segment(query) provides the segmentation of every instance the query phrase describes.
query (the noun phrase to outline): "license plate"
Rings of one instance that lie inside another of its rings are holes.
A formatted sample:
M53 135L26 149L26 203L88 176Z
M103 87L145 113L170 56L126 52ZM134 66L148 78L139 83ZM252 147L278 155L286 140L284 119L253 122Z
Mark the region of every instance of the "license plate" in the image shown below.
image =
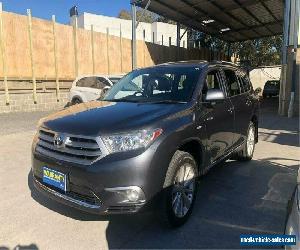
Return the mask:
M46 167L43 167L43 182L59 189L66 191L66 175L57 171L50 169Z

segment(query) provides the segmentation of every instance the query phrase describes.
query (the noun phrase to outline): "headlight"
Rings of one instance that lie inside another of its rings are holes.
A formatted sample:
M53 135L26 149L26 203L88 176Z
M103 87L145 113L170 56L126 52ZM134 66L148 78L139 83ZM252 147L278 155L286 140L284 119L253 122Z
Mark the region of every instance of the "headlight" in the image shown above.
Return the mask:
M133 132L127 133L118 134L107 136L102 137L104 143L110 153L126 151L142 148L146 147L149 143L153 141L162 133L162 129L156 129L152 130L141 130Z

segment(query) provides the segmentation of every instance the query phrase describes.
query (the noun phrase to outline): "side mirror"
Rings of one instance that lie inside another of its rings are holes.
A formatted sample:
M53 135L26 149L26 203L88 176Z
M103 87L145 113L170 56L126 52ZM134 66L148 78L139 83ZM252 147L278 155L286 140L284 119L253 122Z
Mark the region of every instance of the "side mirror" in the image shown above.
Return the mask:
M204 98L204 102L208 102L210 103L215 102L219 102L224 100L225 98L224 92L222 90L218 89L211 89L209 90L208 90Z

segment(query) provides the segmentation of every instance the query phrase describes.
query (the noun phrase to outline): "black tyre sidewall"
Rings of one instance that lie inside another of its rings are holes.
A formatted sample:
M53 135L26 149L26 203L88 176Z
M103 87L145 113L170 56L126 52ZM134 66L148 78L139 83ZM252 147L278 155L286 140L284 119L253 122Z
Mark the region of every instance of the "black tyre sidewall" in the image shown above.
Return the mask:
M75 105L82 103L82 102L79 98L75 98L72 100L72 104Z
M189 163L194 169L196 177L197 177L197 165L194 159L189 153L181 151L176 151L170 163L167 173L164 186L164 201L163 199L164 205L164 211L166 214L168 224L173 227L177 227L180 226L185 223L191 214L192 212L195 201L197 190L197 182L195 182L195 186L192 203L190 208L186 215L180 218L175 215L173 210L172 207L172 187L177 172L182 165L186 163Z

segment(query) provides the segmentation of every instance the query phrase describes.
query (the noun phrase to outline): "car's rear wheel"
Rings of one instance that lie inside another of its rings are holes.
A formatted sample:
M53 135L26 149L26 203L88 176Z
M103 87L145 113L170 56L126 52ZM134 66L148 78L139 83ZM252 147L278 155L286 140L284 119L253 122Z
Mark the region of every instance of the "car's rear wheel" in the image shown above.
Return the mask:
M169 165L165 179L164 186L163 195L163 199L162 203L163 207L162 215L165 221L168 225L173 227L177 227L185 223L192 211L195 200L197 187L196 179L197 175L197 165L193 157L189 153L182 151L176 151Z
M255 134L256 129L254 123L251 121L249 125L247 133L247 137L242 150L238 152L238 160L244 161L248 161L252 159L255 148Z
M76 97L72 99L72 104L74 105L82 103L82 100Z
M109 90L109 88L103 88L101 92L100 99L103 99Z

